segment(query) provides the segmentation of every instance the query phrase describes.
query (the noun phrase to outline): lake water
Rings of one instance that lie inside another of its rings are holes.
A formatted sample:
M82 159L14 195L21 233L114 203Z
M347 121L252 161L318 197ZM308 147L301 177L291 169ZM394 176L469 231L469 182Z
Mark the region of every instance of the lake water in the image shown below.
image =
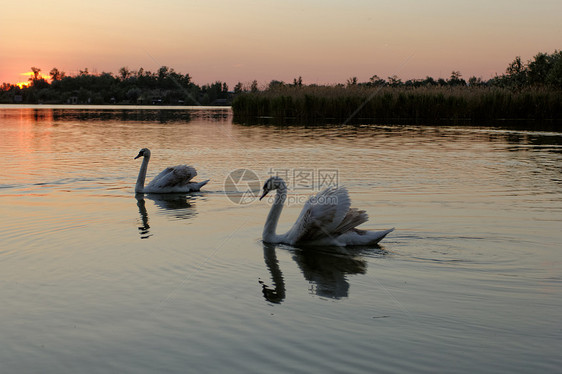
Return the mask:
M560 372L562 365L562 133L477 127L357 125L351 126L293 127L233 124L229 108L177 110L156 109L3 107L0 111L0 300L0 371L4 373L410 373L538 373ZM316 251L262 244L260 235L271 203L254 199L254 182L243 179L255 172L261 183L272 173L286 176L291 194L281 218L279 232L288 229L299 214L303 200L328 182L347 186L354 206L366 210L371 220L362 227L374 229L397 228L376 247L351 249L346 253L327 248ZM135 196L133 189L141 162L133 158L143 146L152 149L148 180L165 167L187 162L198 169L197 180L212 179L200 194L163 196ZM248 174L231 174L235 169L246 169Z

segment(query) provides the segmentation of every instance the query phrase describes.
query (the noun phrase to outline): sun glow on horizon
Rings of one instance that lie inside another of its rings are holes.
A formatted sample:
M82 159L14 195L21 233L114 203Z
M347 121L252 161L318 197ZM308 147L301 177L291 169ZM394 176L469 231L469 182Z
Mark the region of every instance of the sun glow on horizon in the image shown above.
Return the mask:
M26 76L28 77L26 81L21 81L14 83L14 85L20 87L18 88L30 87L35 76L35 72L24 72L26 73L21 73L18 75L22 76ZM38 72L37 77L38 79L42 79L48 82L52 79L51 78L47 76L45 76Z
M488 79L504 72L507 65L518 55L526 62L539 52L551 53L560 47L560 28L559 15L562 11L562 2L550 0L541 2L522 1L516 8L509 1L485 2L455 2L436 0L425 2L405 1L301 2L294 0L279 2L259 2L260 6L253 0L200 2L171 0L163 6L156 2L142 2L142 6L130 6L129 2L102 0L95 3L62 0L54 13L49 2L30 0L25 7L35 10L21 18L22 10L18 2L3 2L1 17L3 30L19 30L2 39L2 60L0 72L0 82L17 82L18 87L25 86L32 73L19 74L33 66L45 68L40 72L48 77L51 68L56 67L67 76L78 75L83 67L90 67L90 75L108 71L117 77L120 67L142 67L153 72L166 65L183 74L189 74L195 83L202 85L219 80L233 87L236 83L257 81L266 85L273 80L291 82L295 77L302 76L304 81L319 84L339 84L353 77L364 83L374 75L384 78L395 75L402 79L447 78L452 71L459 71L465 79L474 76ZM36 25L43 25L39 43Z

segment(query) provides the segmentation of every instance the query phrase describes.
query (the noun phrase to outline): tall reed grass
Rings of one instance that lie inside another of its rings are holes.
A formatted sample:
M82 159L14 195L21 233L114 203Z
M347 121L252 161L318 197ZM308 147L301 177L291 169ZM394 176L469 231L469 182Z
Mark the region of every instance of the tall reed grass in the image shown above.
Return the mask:
M549 89L536 88L517 91L494 87L428 87L408 88L349 86L308 86L302 87L284 86L262 91L237 95L232 105L235 121L241 121L263 117L272 117L281 122L360 122L367 119L372 120L404 119L418 121L484 121L504 119L547 120L562 120L562 92Z

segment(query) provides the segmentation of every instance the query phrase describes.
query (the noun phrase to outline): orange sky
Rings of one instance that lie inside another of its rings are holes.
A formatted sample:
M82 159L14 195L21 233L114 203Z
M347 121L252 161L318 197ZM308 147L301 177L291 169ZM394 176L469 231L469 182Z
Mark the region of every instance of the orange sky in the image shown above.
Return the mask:
M25 2L3 1L0 16L0 82L14 83L26 79L20 73L29 72L31 65L40 68L45 75L54 67L71 75L87 67L90 72L116 72L124 65L135 71L140 67L153 71L164 65L192 76L195 83L202 84L222 80L232 86L239 81L246 83L255 79L264 84L274 79L292 82L293 78L302 76L305 83L342 83L354 75L362 82L375 74L383 78L396 74L404 80L428 76L448 78L452 70L459 70L464 78L474 75L487 79L503 71L518 54L525 62L540 51L550 53L562 48L562 0L513 1L403 0L283 0L164 0L160 1L134 0L85 2L64 0L50 1L29 0Z

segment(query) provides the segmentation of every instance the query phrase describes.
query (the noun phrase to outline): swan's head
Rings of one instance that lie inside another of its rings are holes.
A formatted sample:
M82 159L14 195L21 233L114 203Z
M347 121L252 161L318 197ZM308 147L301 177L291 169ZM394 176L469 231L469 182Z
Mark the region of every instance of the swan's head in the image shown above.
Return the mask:
M136 159L142 157L150 157L150 150L147 148L142 148L139 153L134 159Z
M263 199L271 190L275 190L280 189L284 190L286 189L286 185L282 178L275 176L271 176L264 184L263 189L263 193L259 200Z

